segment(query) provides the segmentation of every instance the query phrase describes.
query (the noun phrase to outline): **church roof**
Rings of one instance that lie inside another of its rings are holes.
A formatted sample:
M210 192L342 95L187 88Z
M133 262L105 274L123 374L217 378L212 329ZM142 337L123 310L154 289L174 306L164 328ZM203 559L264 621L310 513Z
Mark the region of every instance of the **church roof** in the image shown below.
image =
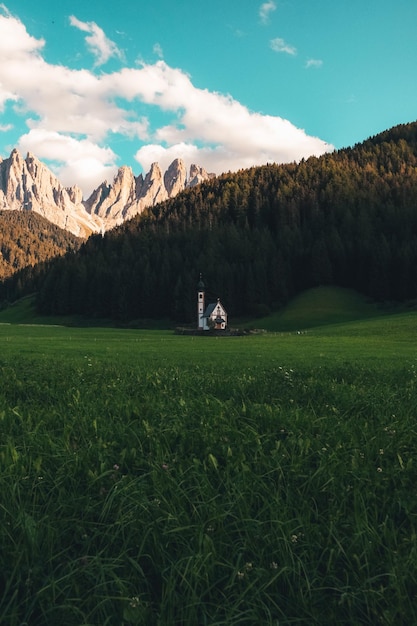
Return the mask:
M210 316L217 307L220 306L222 312L226 313L226 312L223 306L220 302L220 300L219 299L216 303L212 303L208 304L203 314L203 317L206 318L210 317Z
M208 317L210 316L217 305L217 303L212 303L208 305L207 306L203 314L203 317Z

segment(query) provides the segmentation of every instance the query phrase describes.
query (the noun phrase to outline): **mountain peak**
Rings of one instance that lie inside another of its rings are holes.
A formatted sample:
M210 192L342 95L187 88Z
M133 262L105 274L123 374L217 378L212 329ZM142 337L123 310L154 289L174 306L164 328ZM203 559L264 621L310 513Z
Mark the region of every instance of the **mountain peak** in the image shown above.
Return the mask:
M9 159L10 163L10 167L12 167L16 166L20 167L24 160L20 152L17 148L15 148L11 151Z
M206 170L202 167L195 164L191 164L190 169L190 173L188 183L188 187L193 187L198 184L204 181L215 177L215 174L208 174Z
M185 188L187 180L187 172L185 164L183 160L177 157L171 164L165 173L164 178L164 184L169 197L172 197L176 195Z
M32 152L28 151L27 154L26 159L24 160L29 161L35 161L40 162L38 158Z
M16 148L11 151L10 157L0 162L0 208L6 210L27 210L36 212L61 228L67 230L80 237L85 237L98 230L97 220L89 217L80 201L80 192L74 187L71 192L67 191L56 177L35 155L28 153L24 160L19 150Z
M93 232L100 232L107 230L140 213L146 208L173 197L186 188L210 177L204 169L192 164L188 181L186 167L182 158L174 159L164 175L158 162L153 162L147 175L135 177L131 167L124 165L119 168L111 185L104 181L90 196L85 202L82 198L82 193L77 185L66 189L54 174L30 151L24 160L18 148L13 148L9 158L0 161L0 209L33 210L58 226L67 230L80 237L86 237Z
M135 178L130 167L124 165L120 168L111 184L104 183L91 194L84 204L88 213L103 220L105 230L112 228L142 212L146 208L173 197L189 186L193 186L212 177L201 167L193 165L188 180L185 162L180 158L175 158L163 175L159 162L153 162L148 173L144 176L141 174Z

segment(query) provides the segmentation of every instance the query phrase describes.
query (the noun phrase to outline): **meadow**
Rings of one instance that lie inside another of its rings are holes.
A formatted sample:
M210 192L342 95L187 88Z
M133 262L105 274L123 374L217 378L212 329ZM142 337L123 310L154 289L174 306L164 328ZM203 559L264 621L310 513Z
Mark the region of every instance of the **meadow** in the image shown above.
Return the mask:
M300 331L225 338L175 336L172 332L101 328L0 324L0 506L2 522L0 528L0 623L10 626L237 625L396 625L417 623L417 353L417 315L413 312L322 326Z

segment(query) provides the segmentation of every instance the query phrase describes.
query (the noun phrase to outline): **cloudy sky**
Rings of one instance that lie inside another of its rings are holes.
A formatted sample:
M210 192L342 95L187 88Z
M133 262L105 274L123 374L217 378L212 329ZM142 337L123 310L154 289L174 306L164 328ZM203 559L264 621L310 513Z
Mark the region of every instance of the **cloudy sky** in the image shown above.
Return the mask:
M126 0L122 2L73 0L8 0L0 5L0 156L7 157L13 147L32 152L54 170L65 185L79 184L86 196L105 179L111 181L119 166L130 165L135 174L146 173L155 160L165 169L177 156L217 173L269 162L288 162L358 142L396 124L417 119L417 0L209 0Z

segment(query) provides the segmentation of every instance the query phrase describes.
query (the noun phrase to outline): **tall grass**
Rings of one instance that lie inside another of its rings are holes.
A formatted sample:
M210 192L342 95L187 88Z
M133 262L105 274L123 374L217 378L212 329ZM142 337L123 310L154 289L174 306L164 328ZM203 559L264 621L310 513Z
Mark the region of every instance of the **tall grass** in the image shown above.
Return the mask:
M311 333L223 339L193 338L153 332L0 326L0 433L1 587L0 622L12 626L53 624L80 625L265 624L357 624L390 625L417 623L416 486L416 449L417 373L414 346L406 339L417 319L411 315Z

